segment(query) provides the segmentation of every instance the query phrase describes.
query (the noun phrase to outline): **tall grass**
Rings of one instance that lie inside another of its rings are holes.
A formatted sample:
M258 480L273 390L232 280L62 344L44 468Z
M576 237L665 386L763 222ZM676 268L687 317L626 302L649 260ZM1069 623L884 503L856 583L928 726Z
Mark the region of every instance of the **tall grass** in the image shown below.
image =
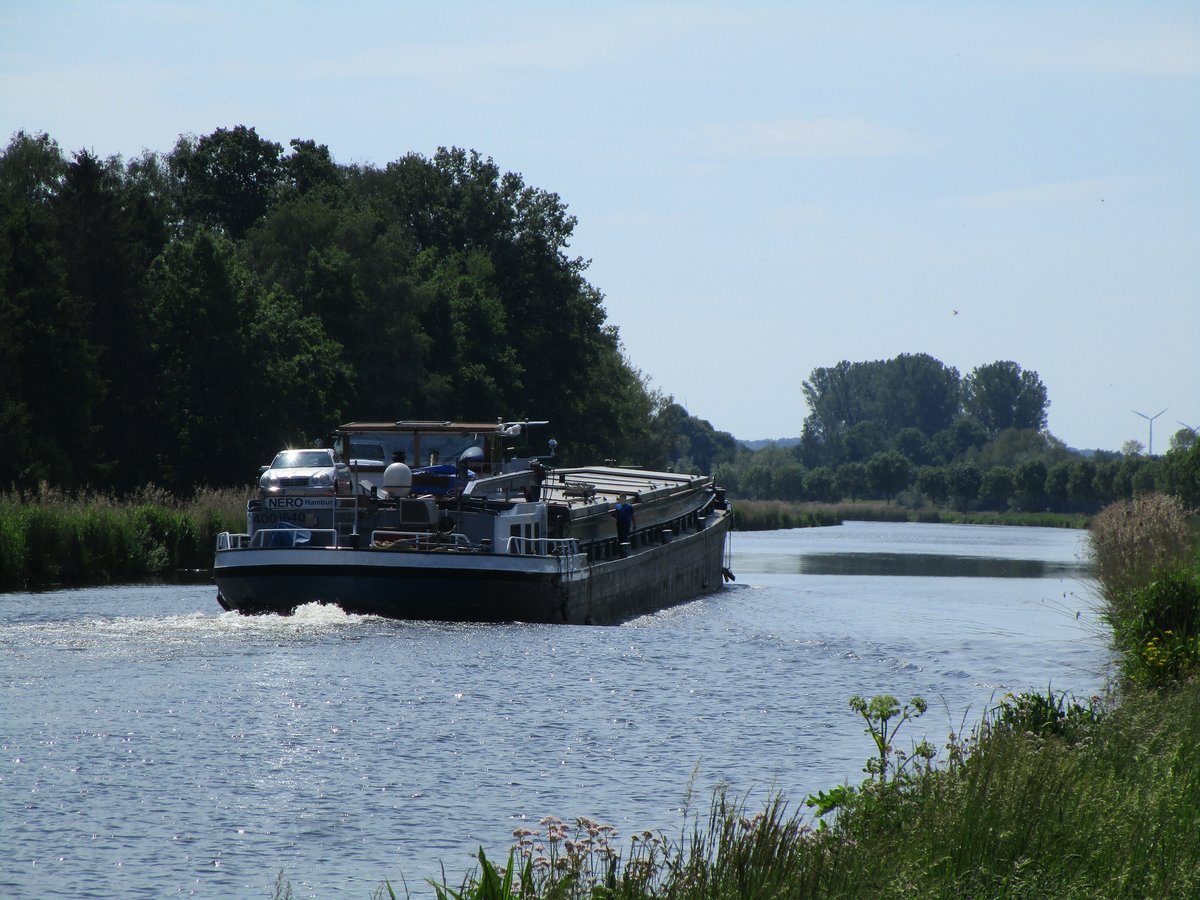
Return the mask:
M1181 503L1176 498L1150 493L1109 507L1096 516L1089 535L1103 604L1102 615L1112 631L1112 644L1121 656L1121 670L1124 681L1155 688L1169 687L1200 669L1200 561L1197 557L1197 543Z
M1067 735L1039 733L1005 723L1003 715L994 715L977 729L960 761L916 781L908 790L893 792L885 805L839 820L837 832L867 849L858 865L860 889L880 896L1118 896L1191 897L1200 885L1200 721L1194 711L1200 701L1200 684L1192 683L1182 698L1131 695L1101 721Z
M1001 897L1195 897L1200 889L1200 688L1194 680L1176 697L1137 693L1110 711L1093 701L1083 705L1051 692L1033 699L1007 698L967 738L951 737L951 752L942 765L886 782L876 777L848 795L827 826L808 820L777 794L756 814L718 789L707 814L691 814L677 835L645 832L633 835L622 853L615 830L583 818L572 826L548 817L539 829L519 829L505 869L494 866L481 851L481 867L458 887L433 886L439 900L498 898L552 898L566 900L634 898Z
M135 580L210 567L217 532L243 530L246 491L201 489L184 501L152 486L122 499L106 494L69 494L45 487L32 494L0 494L0 590Z
M1186 564L1195 561L1195 538L1188 524L1186 512L1178 498L1158 493L1138 495L1131 500L1115 503L1097 514L1091 524L1089 540L1094 560L1094 570L1104 603L1111 614L1120 619L1128 610L1131 591L1152 581L1156 569L1168 564Z

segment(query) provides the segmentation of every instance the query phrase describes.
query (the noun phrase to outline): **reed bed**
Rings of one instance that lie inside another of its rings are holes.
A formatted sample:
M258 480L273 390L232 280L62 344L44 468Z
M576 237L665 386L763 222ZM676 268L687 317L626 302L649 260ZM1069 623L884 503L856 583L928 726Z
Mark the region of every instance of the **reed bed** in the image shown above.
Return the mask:
M742 531L757 531L838 525L843 521L832 507L817 507L810 504L797 504L775 501L740 500L733 503L734 529Z
M951 510L924 509L914 511L913 521L930 523L1037 527L1083 529L1089 528L1090 517L1084 514L1044 512L1038 513L1008 512L972 512L964 513Z
M0 494L0 591L141 580L153 577L170 577L186 571L210 569L217 532L244 530L246 491L235 489L199 489L188 499L179 499L152 485L123 498L101 493L69 494L44 486L36 492Z
M871 501L828 504L811 502L793 503L782 501L739 500L734 503L734 526L739 531L771 530L838 525L848 521L901 522L1002 525L1071 528L1087 528L1091 519L1086 515L1061 513L979 512L966 513L932 508L913 509Z
M1089 540L1095 562L1096 578L1100 585L1102 597L1109 611L1119 616L1126 611L1130 592L1152 581L1155 570L1167 566L1186 564L1195 560L1195 536L1188 522L1187 512L1178 498L1155 493L1138 495L1131 500L1115 503L1097 514L1090 529Z
M815 508L827 510L835 514L844 521L897 522L913 521L913 516L911 511L900 506L873 501L861 501L859 502L843 502L835 504L818 504Z
M1200 671L1200 557L1197 550L1197 538L1179 499L1159 494L1146 494L1110 506L1097 515L1089 535L1102 601L1102 616L1112 631L1112 645L1120 656L1122 678L1128 683L1151 688L1167 688Z

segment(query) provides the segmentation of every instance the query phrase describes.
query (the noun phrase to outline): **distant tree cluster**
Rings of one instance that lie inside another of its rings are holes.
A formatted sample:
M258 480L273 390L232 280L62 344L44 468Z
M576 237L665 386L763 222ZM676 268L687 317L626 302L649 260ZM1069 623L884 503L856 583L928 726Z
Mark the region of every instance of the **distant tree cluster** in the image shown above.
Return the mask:
M1008 360L977 367L965 377L930 356L904 354L890 360L850 363L815 369L801 387L810 410L797 445L742 452L719 470L719 478L735 495L751 499L830 502L865 499L898 500L907 505L952 505L960 510L1093 511L1113 501L1154 489L1175 494L1194 506L1200 506L1200 444L1187 428L1174 435L1167 455L1151 459L1133 447L1122 453L1098 452L1088 457L1068 448L1047 432L1048 393L1038 374Z
M617 330L606 322L600 293L584 279L585 261L567 252L576 221L556 194L533 187L474 152L442 148L431 159L412 153L382 167L336 165L326 145L294 139L288 149L242 126L181 138L170 154L101 159L84 150L67 157L48 135L17 133L0 156L0 425L7 440L0 486L53 485L128 490L153 481L185 494L195 485L245 484L280 446L313 441L344 420L549 418L565 458L708 468L723 454L732 459L735 442L655 391L623 355Z

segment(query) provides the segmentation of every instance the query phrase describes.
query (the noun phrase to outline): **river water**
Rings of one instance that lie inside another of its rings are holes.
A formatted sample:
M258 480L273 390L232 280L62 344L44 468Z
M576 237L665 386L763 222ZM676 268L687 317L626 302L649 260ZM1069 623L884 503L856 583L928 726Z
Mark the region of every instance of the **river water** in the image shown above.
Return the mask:
M244 617L219 611L211 585L126 586L0 596L0 897L269 897L281 869L298 897L367 897L386 877L424 897L442 865L452 886L471 868L479 846L503 859L516 826L534 827L542 815L587 816L615 825L624 837L643 828L677 833L689 792L702 813L719 783L755 805L776 789L798 805L807 793L860 778L872 745L846 704L853 694L924 695L930 710L899 743L926 735L941 746L949 730L971 725L1007 692L1051 687L1085 697L1103 690L1109 656L1086 574L1083 533L1056 529L853 523L831 528L733 535L735 583L718 594L617 627L436 624L347 616L332 608L305 608L292 618Z

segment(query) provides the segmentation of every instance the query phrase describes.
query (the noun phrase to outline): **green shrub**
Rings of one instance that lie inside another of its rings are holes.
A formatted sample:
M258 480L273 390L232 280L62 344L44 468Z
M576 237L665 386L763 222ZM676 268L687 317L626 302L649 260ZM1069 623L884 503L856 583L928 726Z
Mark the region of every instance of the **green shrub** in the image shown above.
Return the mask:
M990 713L987 723L990 730L1005 729L1042 738L1056 736L1073 743L1087 734L1104 717L1104 710L1099 697L1092 697L1086 705L1062 692L1056 693L1048 687L1045 694L1038 692L1026 692L1016 695L1010 694Z
M1127 678L1136 683L1158 688L1175 685L1200 669L1200 569L1173 566L1158 570L1157 576L1151 583L1131 591L1128 618L1113 623L1115 645L1122 653L1122 669Z

